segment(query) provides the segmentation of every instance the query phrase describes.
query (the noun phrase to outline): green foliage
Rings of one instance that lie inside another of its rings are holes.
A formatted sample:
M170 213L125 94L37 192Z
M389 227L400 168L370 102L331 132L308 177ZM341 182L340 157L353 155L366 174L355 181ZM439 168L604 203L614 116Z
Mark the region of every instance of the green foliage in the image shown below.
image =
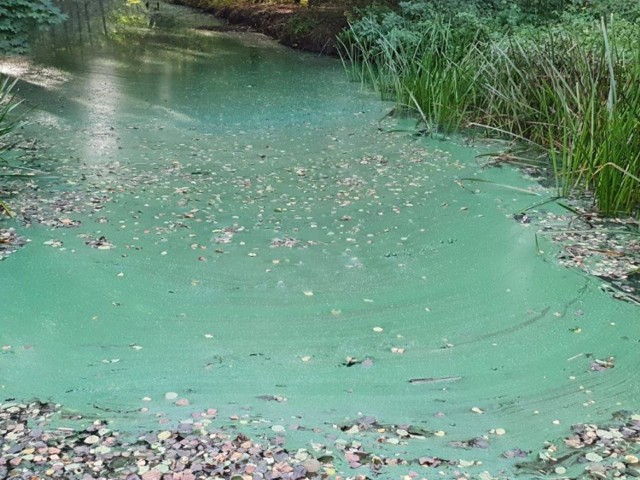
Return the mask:
M580 38L570 33L539 38L537 42L521 42L512 38L508 44L495 44L482 54L484 89L475 122L528 140L545 148L552 158L560 188L567 194L580 188L595 192L600 210L606 214L634 213L640 205L640 139L638 135L640 104L640 39L624 38L625 53L635 50L636 59L619 58L616 46L622 39L612 34L602 22L600 29L600 43L594 46L592 38L583 44Z
M432 130L450 131L471 125L516 138L546 150L554 166L559 188L566 194L584 190L594 192L600 210L607 215L640 213L640 45L640 5L628 6L618 0L565 2L559 0L500 3L491 1L460 4L460 8L446 11L442 7L455 2L437 1L401 3L396 10L368 9L341 38L341 56L352 78L372 84L384 97L393 98L402 106L413 109ZM619 6L622 15L615 14L593 20L599 14L610 13ZM540 18L550 19L544 29L540 25Z
M9 77L5 77L0 84L0 153L7 149L7 145L4 139L17 127L19 123L18 119L13 116L14 111L21 102L15 100L12 92L18 79L11 81Z
M575 0L569 4L563 12L564 21L571 21L572 18L582 17L586 19L598 21L601 18L606 18L613 14L620 19L624 19L633 23L640 21L640 2L625 0Z
M186 5L204 10L214 10L242 3L241 1L227 0L174 0L175 3Z
M286 27L287 32L286 33L292 37L297 37L301 35L305 35L312 31L316 27L317 23L313 18L309 17L298 16L293 18L287 22Z
M55 24L63 20L64 17L56 6L54 6L51 0L3 0L0 4L0 53L23 53L27 49L30 36L38 27Z
M12 92L17 80L10 81L9 77L5 77L0 84L0 154L9 148L5 139L18 125L18 119L12 116L14 111L21 102L15 100ZM7 204L0 199L0 213L4 213L13 217L13 212Z
M396 28L389 29L387 33L376 25L361 25L360 32L364 32L363 38L354 30L342 37L342 57L355 67L351 71L352 78L374 85L383 98L397 100L403 107L416 110L427 124L449 131L456 129L465 117L474 97L473 93L477 72L476 59L468 46L479 40L480 32L469 29L457 30L445 19L439 16L423 26L420 34ZM467 37L465 32L475 37Z

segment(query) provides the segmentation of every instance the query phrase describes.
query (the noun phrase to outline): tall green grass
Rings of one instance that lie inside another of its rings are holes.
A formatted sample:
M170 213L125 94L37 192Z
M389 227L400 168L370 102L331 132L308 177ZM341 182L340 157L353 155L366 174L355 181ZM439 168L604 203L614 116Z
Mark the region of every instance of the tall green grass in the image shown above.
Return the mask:
M489 126L531 141L547 150L552 160L558 183L564 194L582 190L595 193L600 211L610 215L637 213L640 201L640 136L638 132L640 108L640 44L635 44L635 58L619 58L617 40L602 20L599 27L601 35L600 44L586 46L570 33L526 45L513 40L499 44L495 43L483 51L478 51L484 65L481 112L475 123Z
M15 100L13 92L17 79L12 80L8 77L4 77L0 82L0 153L2 152L6 145L3 140L7 136L18 126L18 119L13 116L14 111L18 106L20 102Z
M408 35L400 29L393 30L387 35L381 34L371 39L352 30L340 39L340 51L343 62L351 79L372 85L383 99L395 100L403 107L417 111L425 123L432 127L447 131L455 130L467 117L474 98L474 88L477 78L477 58L469 48L477 39L476 33L473 37L461 36L444 17L435 17L419 35ZM376 36L376 29L373 23L363 29Z
M17 79L12 80L8 77L4 77L0 83L0 153L10 148L8 143L4 140L19 126L19 120L13 115L20 102L16 100L13 92ZM14 215L7 203L0 199L0 214L3 213L12 216Z
M612 19L591 26L598 34L584 37L570 29L534 36L495 36L489 40L481 28L475 31L457 26L440 18L434 18L422 29L418 38L399 29L354 28L342 37L342 59L356 79L372 84L384 96L392 96L399 104L416 111L432 128L447 131L473 126L516 138L546 150L554 169L558 187L564 195L588 192L594 194L600 211L607 215L638 214L640 207L640 25L636 30L626 28L623 36L617 33Z

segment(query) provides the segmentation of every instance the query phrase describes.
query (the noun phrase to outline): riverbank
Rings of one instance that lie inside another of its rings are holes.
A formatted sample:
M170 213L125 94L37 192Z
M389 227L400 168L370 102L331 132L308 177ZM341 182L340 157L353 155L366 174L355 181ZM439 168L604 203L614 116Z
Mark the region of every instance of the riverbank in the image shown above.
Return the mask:
M270 36L282 44L294 48L306 51L332 55L337 55L336 37L348 24L345 10L341 7L331 5L312 7L307 7L296 4L280 4L244 3L218 7L210 6L203 7L203 2L199 0L173 0L173 3L200 9L226 21L229 25L238 26Z
M333 446L314 442L310 449L287 450L283 446L286 427L273 424L271 435L249 438L235 428L220 427L215 408L193 414L174 428L167 426L141 434L138 438L126 439L103 420L96 420L83 428L53 427L52 420L65 416L61 405L32 401L27 403L8 402L0 405L0 430L6 441L0 460L0 475L4 478L53 478L82 479L86 478L140 480L194 480L202 478L229 478L241 480L270 479L337 479L364 480L381 475L403 479L424 478L435 471L442 478L470 479L475 478L498 480L508 478L500 474L494 476L485 470L476 476L467 470L471 467L482 468L482 462L448 460L433 456L424 456L414 459L401 455L385 458L363 448L359 441L336 440ZM504 452L502 456L518 463L518 474L528 475L533 472L562 475L570 473L599 477L634 478L640 474L637 445L640 434L640 416L618 411L611 425L578 424L572 427L571 432L560 441L549 443L540 452L538 458L530 462L523 461L530 453L517 449ZM366 435L393 438L405 443L410 439L424 439L423 432L411 427L382 426L369 417L363 417L349 428L340 428L348 438L361 438ZM490 436L481 436L460 444L459 449L487 449ZM494 437L506 434L502 429L489 432Z

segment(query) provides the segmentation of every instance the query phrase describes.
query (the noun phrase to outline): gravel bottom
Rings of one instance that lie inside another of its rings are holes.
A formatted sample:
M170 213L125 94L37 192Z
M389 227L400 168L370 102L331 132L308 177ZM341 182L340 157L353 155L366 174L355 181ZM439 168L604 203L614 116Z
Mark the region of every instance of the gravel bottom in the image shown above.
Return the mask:
M97 420L83 430L65 427L51 428L52 421L64 415L61 405L33 401L26 403L8 402L0 405L0 478L33 480L42 478L81 479L178 480L224 479L241 480L281 479L285 480L306 479L362 480L383 476L411 480L436 473L442 478L468 479L476 477L464 469L477 465L475 461L451 460L428 456L411 459L372 453L358 440L336 440L333 449L312 442L311 449L286 450L282 445L284 438L278 435L257 441L233 430L216 429L211 425L218 412L214 409L192 414L192 420L181 422L177 428L144 433L132 441L126 441L120 433L109 428L107 421ZM349 434L371 433L377 438L376 443L385 442L396 445L411 438L424 439L427 434L410 426L381 425L372 417L362 417L357 423L333 427ZM483 471L478 478L485 480L503 480L509 477L495 477ZM350 476L342 476L337 470L343 466L352 472ZM273 426L272 430L277 433L285 427ZM405 467L401 472L393 467ZM370 473L361 474L362 469Z
M254 441L241 434L230 436L225 432L205 429L214 414L201 413L200 421L174 430L165 430L144 434L131 444L122 440L118 432L112 431L104 421L96 421L82 431L67 428L47 429L46 425L52 417L60 412L61 406L34 401L29 403L7 403L0 406L0 478L19 479L55 478L76 479L177 480L218 479L248 480L263 479L315 479L326 478L336 473L327 457L323 463L304 450L291 453L278 445Z
M473 474L459 469L470 466L459 461L430 457L415 459L387 458L369 453L356 441L346 444L336 452L351 469L367 465L371 475L341 476L334 465L334 454L326 450L310 452L303 448L291 453L282 447L278 438L253 440L241 434L210 428L216 413L214 409L193 416L198 419L190 423L181 423L178 428L144 433L133 441L126 441L104 421L95 421L83 430L64 427L53 428L49 426L53 418L61 414L62 406L36 401L25 403L5 403L0 405L0 478L32 480L46 478L57 479L195 480L208 479L253 480L268 479L314 479L363 480L376 477L410 480L436 475L440 478L495 480L522 476L526 478L546 476L565 479L602 478L640 478L640 416L625 411L615 412L611 425L576 424L565 438L544 444L536 456L520 451L502 453L507 458L527 457L531 460L516 464L516 474L494 476L486 471ZM363 417L362 424L343 425L341 431L376 427L377 423L368 417ZM407 475L393 474L393 466L410 465L416 468ZM407 436L420 434L408 427Z
M549 442L543 450L539 452L537 461L520 465L523 470L532 470L540 474L574 479L609 479L613 478L624 479L640 477L640 415L634 415L629 412L621 411L614 414L615 424L603 426L592 424L579 424L572 426L572 433L559 442Z

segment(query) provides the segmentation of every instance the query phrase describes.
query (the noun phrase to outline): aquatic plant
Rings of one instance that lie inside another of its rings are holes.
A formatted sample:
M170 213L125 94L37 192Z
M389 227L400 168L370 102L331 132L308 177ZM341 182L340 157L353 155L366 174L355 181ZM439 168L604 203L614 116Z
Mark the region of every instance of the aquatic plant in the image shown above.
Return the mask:
M21 102L16 100L12 92L18 79L11 80L9 77L5 77L0 84L0 153L9 149L9 144L5 142L5 138L20 124L18 118L11 115ZM13 217L13 213L9 206L4 201L0 199L0 213L4 213Z
M18 119L13 117L12 114L21 102L16 100L12 92L17 82L17 78L12 80L8 77L5 77L0 83L0 153L6 149L7 145L4 140L18 125Z
M430 127L446 131L454 130L462 123L474 101L478 67L476 63L478 58L470 47L481 38L482 32L476 29L461 29L453 25L450 20L442 16L435 16L418 35L405 32L400 28L393 28L386 32L370 19L370 25L353 28L340 39L340 53L344 65L349 67L348 72L352 79L372 84L384 99L395 99L403 107L415 110Z
M638 134L640 103L640 42L635 38L635 58L620 55L616 44L621 40L601 21L598 27L601 35L599 44L584 44L572 33L542 37L536 42L524 43L512 38L507 41L493 43L490 48L477 52L483 59L481 103L477 112L476 125L485 125L545 147L552 161L559 189L566 195L579 190L594 192L600 212L612 215L634 213L640 204L640 138Z
M640 30L637 24L624 20L577 21L571 24L557 24L544 33L525 27L503 34L487 31L487 25L478 25L464 16L431 15L427 18L420 17L418 30L404 3L402 11L383 14L371 12L353 24L349 32L341 37L341 56L351 78L372 84L383 97L395 99L401 106L414 110L431 131L438 130L448 132L470 126L483 128L495 134L511 137L547 151L556 176L558 189L565 195L593 191L600 212L610 215L637 213L640 207L640 88Z

